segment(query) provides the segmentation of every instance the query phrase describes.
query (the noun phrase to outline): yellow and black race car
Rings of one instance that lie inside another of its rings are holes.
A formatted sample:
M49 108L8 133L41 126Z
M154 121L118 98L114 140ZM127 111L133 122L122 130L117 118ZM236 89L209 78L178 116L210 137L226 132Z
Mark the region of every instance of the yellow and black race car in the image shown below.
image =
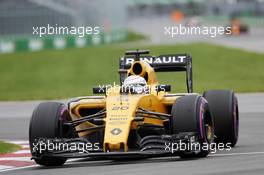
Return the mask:
M192 78L192 59L190 55L186 54L182 54L162 55L157 57L149 55L149 51L145 50L141 51L126 51L125 56L120 59L119 71L120 77L120 85L110 86L101 86L93 88L93 93L101 95L80 97L71 100L66 104L55 102L45 102L38 105L34 111L30 122L29 135L29 140L32 157L37 164L48 166L63 165L68 158L77 158L92 157L106 159L139 158L143 158L167 156L179 156L182 158L196 158L205 157L210 153L213 143L215 147L220 144L230 148L236 145L238 137L238 124L239 120L237 99L233 92L229 90L210 90L201 95L193 93ZM168 72L170 71L186 71L187 93L169 93L170 89L170 85L159 84L156 76L156 72Z

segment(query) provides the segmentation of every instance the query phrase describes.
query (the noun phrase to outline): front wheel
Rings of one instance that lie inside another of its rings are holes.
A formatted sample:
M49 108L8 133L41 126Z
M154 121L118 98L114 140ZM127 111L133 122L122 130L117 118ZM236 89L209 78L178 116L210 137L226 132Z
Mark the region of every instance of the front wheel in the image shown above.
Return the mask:
M189 95L178 98L175 102L172 108L172 133L177 134L185 132L190 132L197 133L199 138L199 143L198 143L201 147L206 144L209 145L213 142L214 136L214 127L212 118L209 110L207 101L203 97L196 95ZM210 153L210 149L201 149L197 152L180 152L180 158L195 158L206 157Z
M36 140L40 138L46 138L50 139L57 138L67 138L71 137L72 132L72 128L68 126L63 125L63 122L70 119L70 116L68 110L64 104L55 102L43 102L37 106L33 112L30 122L29 131L29 137L30 149L33 157L35 157L35 162L40 165L49 166L57 166L62 165L66 162L67 158L56 158L46 157L37 153L33 151L34 145L37 145Z

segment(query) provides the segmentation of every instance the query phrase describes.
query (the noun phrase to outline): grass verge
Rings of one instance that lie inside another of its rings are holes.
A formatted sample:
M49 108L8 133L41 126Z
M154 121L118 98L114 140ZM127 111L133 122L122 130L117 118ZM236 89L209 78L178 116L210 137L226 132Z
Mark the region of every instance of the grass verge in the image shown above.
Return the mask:
M137 41L150 39L148 37L142 34L133 32L132 31L128 31L127 38L126 36L126 41L132 42L133 41Z
M111 46L107 45L78 49L56 50L49 50L31 53L19 53L0 55L0 100L19 100L46 99L65 98L86 95L91 95L93 85L112 84L119 81L118 72L117 74L119 57L123 55L126 49L137 49L137 47L131 48L125 48L120 44ZM264 55L255 53L248 52L237 49L226 48L221 46L200 43L196 44L148 46L139 49L150 49L152 54L155 55L170 53L190 53L193 57L194 87L194 91L198 92L202 92L209 89L232 89L238 92L256 92L264 91ZM174 92L184 92L186 88L185 83L185 77L184 73L174 73L159 73L158 77L160 82L164 84L171 84Z
M20 149L21 147L19 145L3 142L5 141L0 141L0 154L8 153L16 151Z

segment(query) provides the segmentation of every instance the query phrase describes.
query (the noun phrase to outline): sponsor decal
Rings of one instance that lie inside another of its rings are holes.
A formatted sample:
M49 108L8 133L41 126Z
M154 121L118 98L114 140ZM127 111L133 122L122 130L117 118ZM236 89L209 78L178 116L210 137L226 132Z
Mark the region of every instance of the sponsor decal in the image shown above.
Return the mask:
M181 55L175 56L177 55L167 55L167 56L151 57L152 56L148 57L142 57L141 56L140 61L143 61L149 64L163 64L180 63L185 63L186 61L186 57L185 55ZM128 65L132 64L134 62L134 58L125 58L125 64Z
M127 120L127 117L111 117L110 120Z
M115 128L109 132L111 132L111 134L115 135L119 135L122 131L120 128Z
M115 106L111 109L114 110L128 110L129 108L129 106Z
M112 121L107 124L112 125L119 125L117 126L123 125L128 123L124 121Z

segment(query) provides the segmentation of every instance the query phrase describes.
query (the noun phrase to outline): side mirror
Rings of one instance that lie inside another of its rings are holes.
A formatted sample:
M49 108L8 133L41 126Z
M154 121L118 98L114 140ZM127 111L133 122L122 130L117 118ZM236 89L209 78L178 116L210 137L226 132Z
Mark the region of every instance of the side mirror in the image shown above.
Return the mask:
M171 85L157 85L156 88L157 92L163 91L166 92L170 92L171 90Z

